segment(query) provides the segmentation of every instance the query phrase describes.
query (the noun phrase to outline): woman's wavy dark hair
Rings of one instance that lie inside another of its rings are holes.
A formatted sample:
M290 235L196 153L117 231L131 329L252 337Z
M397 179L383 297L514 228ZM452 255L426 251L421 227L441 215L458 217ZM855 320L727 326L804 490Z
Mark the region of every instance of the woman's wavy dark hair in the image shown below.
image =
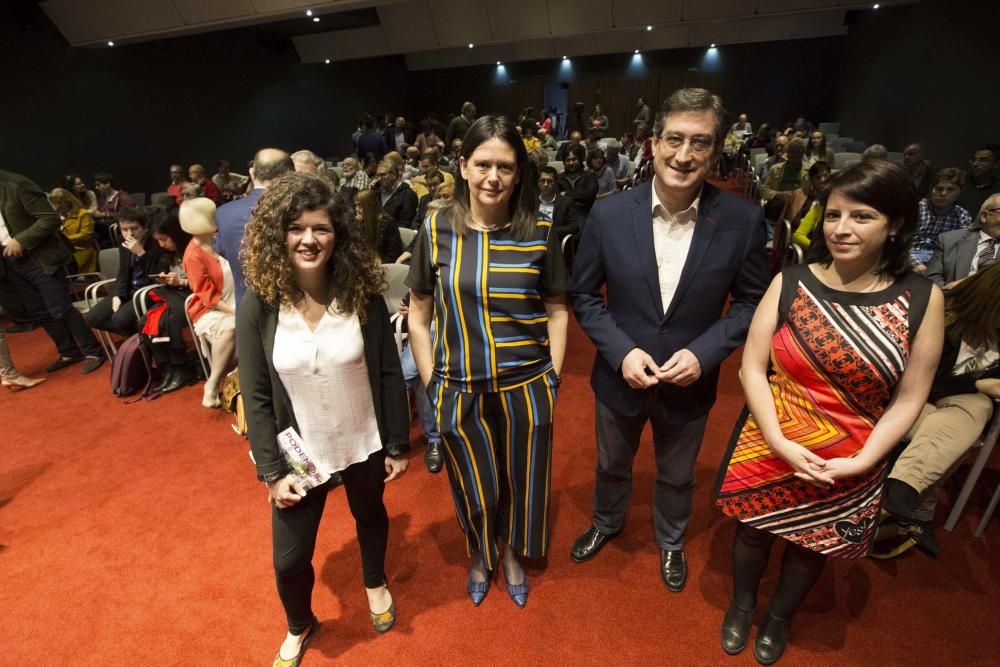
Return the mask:
M168 208L155 207L151 216L149 227L151 234L159 234L169 237L174 243L177 249L172 254L171 259L179 259L183 257L186 248L192 237L181 228L178 213L179 209L175 206Z
M516 171L519 181L514 187L508 203L512 235L516 240L527 240L534 230L537 222L537 179L521 136L517 131L516 125L503 116L482 116L470 126L463 140L461 156L467 164L472 155L479 146L494 138L502 140L515 151ZM470 193L467 183L459 171L455 176L456 188L455 198L442 209L454 230L463 235L468 228L468 222L471 218L470 207Z
M354 211L350 201L336 195L326 181L316 176L292 171L281 176L267 188L254 208L245 232L240 255L248 287L266 303L275 308L294 305L305 296L296 283L286 241L289 227L306 212L325 210L334 229L334 245L332 255L327 265L330 286L339 311L343 314L356 314L363 321L366 314L365 305L370 298L380 295L386 287L384 272L376 255L361 234L354 221Z
M996 343L1000 332L1000 263L996 263L966 279L945 293L945 326L948 336L957 343L963 341L974 348L981 349Z
M917 229L919 196L911 180L902 167L887 161L873 160L859 164L836 174L817 199L824 212L820 222L813 231L807 261L820 263L829 266L833 260L827 244L822 222L829 197L833 192L870 206L888 218L890 226L898 226L884 245L875 271L885 278L899 278L911 270L910 249Z

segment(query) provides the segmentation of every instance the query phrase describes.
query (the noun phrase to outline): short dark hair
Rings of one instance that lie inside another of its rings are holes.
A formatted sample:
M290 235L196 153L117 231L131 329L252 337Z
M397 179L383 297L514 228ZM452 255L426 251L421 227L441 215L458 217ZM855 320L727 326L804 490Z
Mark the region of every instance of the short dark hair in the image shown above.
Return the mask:
M148 221L146 211L138 207L126 207L119 212L117 216L117 221L130 221L138 223L143 227L147 227Z
M900 166L884 160L869 160L838 173L821 193L818 200L824 212L830 195L834 192L872 207L888 218L890 225L900 225L883 247L881 256L876 269L881 276L899 278L911 270L909 254L918 223L918 206L920 198L907 172ZM829 266L833 260L820 224L810 246L807 261L820 263Z
M110 173L103 171L94 174L93 179L95 183L99 181L105 183L107 183L113 187L115 186L113 179L113 177Z
M594 148L589 151L587 155L587 161L588 163L596 158L605 159L605 155L604 151L598 148Z
M538 168L539 176L544 173L551 175L554 179L558 179L558 171L554 167L547 165Z
M818 175L822 171L830 171L829 164L823 160L819 160L809 167L808 172L808 176L812 178Z
M725 125L727 113L720 97L703 88L682 88L672 93L662 104L662 113L657 119L654 126L654 136L661 137L665 127L667 116L673 113L712 111L716 118L715 140L717 145L721 145L726 133Z
M936 186L940 181L947 181L955 183L960 190L964 186L966 174L963 170L953 167L948 168L944 168L936 172L932 186Z
M587 155L585 146L579 143L571 145L566 153L576 156L581 162L585 162Z

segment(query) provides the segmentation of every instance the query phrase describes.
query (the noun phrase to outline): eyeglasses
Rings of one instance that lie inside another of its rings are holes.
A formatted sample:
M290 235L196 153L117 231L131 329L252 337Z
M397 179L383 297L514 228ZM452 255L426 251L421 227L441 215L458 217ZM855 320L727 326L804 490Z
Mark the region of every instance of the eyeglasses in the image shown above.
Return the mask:
M693 152L698 153L705 153L713 148L715 141L711 136L698 135L689 138L679 134L670 133L661 139L671 148L678 150L687 143Z

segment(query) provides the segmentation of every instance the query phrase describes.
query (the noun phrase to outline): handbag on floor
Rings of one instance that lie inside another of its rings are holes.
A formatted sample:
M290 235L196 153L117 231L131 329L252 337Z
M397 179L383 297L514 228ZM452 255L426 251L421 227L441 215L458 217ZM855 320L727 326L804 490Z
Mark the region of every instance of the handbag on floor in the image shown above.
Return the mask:
M143 334L136 333L129 337L119 348L112 362L111 377L111 387L113 395L125 397L140 393L135 399L125 402L132 402L150 398L150 389L155 383L158 373L154 368L151 354Z
M238 369L234 369L223 380L220 393L223 406L226 410L233 414L234 418L234 423L230 426L238 435L246 437L247 429L243 400L240 385Z

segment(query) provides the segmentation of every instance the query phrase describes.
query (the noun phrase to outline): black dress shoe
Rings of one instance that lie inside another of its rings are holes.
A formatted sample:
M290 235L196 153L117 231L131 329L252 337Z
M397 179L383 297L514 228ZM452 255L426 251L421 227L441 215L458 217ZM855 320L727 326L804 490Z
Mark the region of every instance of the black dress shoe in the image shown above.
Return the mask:
M32 323L22 323L13 325L5 329L6 334L12 334L28 332L35 330L37 327L37 325Z
M105 363L105 358L96 356L88 356L85 362L81 369L81 374L88 374L94 372Z
M683 549L673 550L668 550L660 549L660 573L664 583L670 592L681 592L685 585L688 573L685 555Z
M179 367L171 369L168 373L169 380L162 384L158 391L161 393L170 393L185 387L193 383L195 379L193 374L184 369Z
M77 363L84 361L85 357L81 356L75 357L61 357L44 369L48 373L52 373Z
M790 621L783 619L779 619L767 613L761 620L754 646L754 655L759 664L768 665L775 663L782 655L787 645L790 629Z
M168 364L158 365L158 367L161 373L161 379L149 389L153 393L159 393L163 391L163 388L169 384L174 374L174 369L172 365Z
M744 649L747 643L752 623L753 610L743 610L733 599L724 617L721 628L721 644L724 651L730 655L737 655Z
M441 470L443 462L443 457L441 449L441 442L437 441L429 441L426 447L424 455L425 464L429 472L433 473L437 473Z
M614 537L618 533L610 534L605 534L598 531L597 528L592 525L577 538L572 547L571 552L571 558L574 562L581 563L585 562L593 558L603 547L606 543Z

